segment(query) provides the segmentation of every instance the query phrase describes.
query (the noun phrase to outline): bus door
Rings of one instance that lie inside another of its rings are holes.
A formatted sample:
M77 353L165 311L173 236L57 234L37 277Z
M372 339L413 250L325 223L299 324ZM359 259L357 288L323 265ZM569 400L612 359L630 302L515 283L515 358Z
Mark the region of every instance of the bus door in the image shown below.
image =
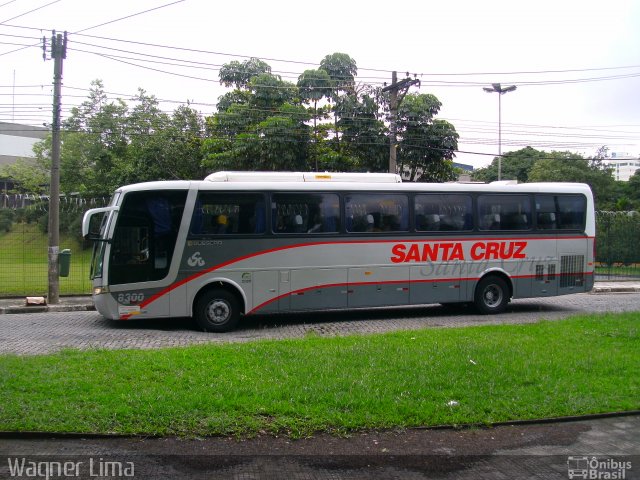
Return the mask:
M117 302L121 311L132 309L170 284L173 278L169 275L187 194L187 190L170 190L166 191L144 191L128 193L124 198L117 217L116 224L109 252L108 275L108 282L113 296ZM147 312L149 316L158 317L171 315L167 296L153 303L153 311Z

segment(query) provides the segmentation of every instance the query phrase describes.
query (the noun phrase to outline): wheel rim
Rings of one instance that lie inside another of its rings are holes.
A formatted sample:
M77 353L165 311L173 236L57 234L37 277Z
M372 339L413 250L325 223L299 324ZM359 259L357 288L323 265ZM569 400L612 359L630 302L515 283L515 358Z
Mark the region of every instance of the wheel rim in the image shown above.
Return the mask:
M206 310L207 317L209 321L215 324L222 324L228 321L231 315L231 309L229 305L225 301L221 300L214 300L208 304Z
M486 287L483 292L483 298L484 302L487 307L494 308L499 305L502 301L503 295L502 289L495 284L491 284Z

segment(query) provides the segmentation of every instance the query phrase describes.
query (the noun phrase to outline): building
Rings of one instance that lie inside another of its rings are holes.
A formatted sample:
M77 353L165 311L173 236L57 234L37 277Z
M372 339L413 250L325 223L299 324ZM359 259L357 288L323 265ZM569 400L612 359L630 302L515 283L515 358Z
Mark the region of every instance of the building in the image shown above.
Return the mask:
M472 181L471 179L471 175L474 169L475 168L471 165L454 162L453 164L454 168L458 168L462 170L462 173L458 176L458 181L467 183Z
M33 146L38 142L46 137L49 131L49 128L3 122L0 122L0 167L14 163L20 158L27 159L34 159ZM0 192L5 192L9 189L13 188L13 182L7 179L0 177Z
M20 158L34 158L33 149L34 144L45 138L50 129L43 127L38 127L12 123L0 122L0 165L12 164Z
M603 160L602 164L610 168L613 176L618 181L629 181L630 177L634 175L637 170L640 169L640 159L634 158L628 154L621 154L616 152L612 152L609 158Z

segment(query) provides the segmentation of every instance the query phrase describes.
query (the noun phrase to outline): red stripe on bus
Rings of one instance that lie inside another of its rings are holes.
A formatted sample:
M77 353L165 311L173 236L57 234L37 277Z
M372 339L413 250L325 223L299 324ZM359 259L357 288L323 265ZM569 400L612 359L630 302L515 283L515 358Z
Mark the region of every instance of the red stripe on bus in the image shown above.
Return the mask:
M316 246L331 245L350 245L380 243L416 243L439 242L453 240L461 241L498 240L512 240L518 238L530 240L574 240L595 239L595 237L585 236L557 237L531 237L527 236L497 237L468 237L462 236L462 238L439 237L426 239L414 238L404 240L398 239L347 240L333 241L321 241L287 245L256 252L232 259L196 273L177 282L172 284L140 303L140 308L143 308L177 288L190 282L202 276L230 265L255 257L286 250ZM127 320L133 315L129 314L120 317L121 320Z
M447 282L463 282L478 281L480 277L475 277L461 278L456 277L452 278L427 279L423 280L398 280L374 282L334 283L307 287L282 294L268 300L253 308L247 315L255 314L259 310L267 306L288 296L300 295L311 290L319 290L331 288L374 285L413 284L424 283ZM592 275L595 272L576 272L562 275L558 274L555 278L562 276ZM520 275L508 277L511 279L521 279L536 278L536 275ZM354 291L349 289L344 292L348 294ZM453 288L461 288L461 285L454 285ZM403 291L407 291L411 288L403 288Z

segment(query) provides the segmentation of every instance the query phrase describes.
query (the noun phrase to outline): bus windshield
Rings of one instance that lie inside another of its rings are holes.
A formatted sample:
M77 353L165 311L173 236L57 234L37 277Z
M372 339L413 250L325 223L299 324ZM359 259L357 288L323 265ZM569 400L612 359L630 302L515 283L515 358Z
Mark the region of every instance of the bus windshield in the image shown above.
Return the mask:
M167 275L175 246L186 199L187 190L168 190L166 191L148 191L130 192L126 194L120 207L111 244L109 263L109 284L114 285L119 284L160 280Z

